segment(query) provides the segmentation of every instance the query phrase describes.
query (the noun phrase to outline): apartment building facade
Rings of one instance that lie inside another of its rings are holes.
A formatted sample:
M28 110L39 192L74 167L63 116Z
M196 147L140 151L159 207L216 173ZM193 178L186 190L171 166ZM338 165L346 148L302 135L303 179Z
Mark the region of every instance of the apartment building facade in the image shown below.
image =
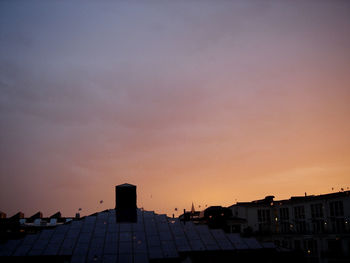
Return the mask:
M229 206L232 210L233 215L247 220L246 229L258 236L263 240L273 241L278 246L286 249L301 250L308 254L311 261L318 262L345 262L350 259L350 191L342 191L342 192L313 196L308 196L292 197L286 200L274 200L274 196L268 196L263 199L250 202L242 202Z

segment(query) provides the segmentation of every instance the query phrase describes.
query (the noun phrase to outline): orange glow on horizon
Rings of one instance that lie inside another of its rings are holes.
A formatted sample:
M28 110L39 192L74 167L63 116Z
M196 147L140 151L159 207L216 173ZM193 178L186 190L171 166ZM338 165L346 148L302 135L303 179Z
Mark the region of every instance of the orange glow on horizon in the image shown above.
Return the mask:
M162 1L158 3L130 3L126 1L91 3L83 8L77 3L45 3L15 4L10 1L0 1L0 90L0 146L0 210L10 216L22 210L27 217L41 210L46 217L60 210L64 216L73 216L82 207L81 215L86 215L115 206L114 186L127 182L138 186L138 207L177 216L194 203L196 209L214 205L228 206L240 201L250 201L274 195L276 200L304 194L322 194L350 187L350 19L350 1L273 1L269 4L244 0L218 3L209 1Z

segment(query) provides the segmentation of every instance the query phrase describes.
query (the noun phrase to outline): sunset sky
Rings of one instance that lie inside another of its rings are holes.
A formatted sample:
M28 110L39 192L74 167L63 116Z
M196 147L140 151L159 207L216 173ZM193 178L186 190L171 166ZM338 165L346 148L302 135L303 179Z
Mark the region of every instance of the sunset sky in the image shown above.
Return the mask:
M281 199L296 195L329 193L350 187L350 1L331 0L275 1L210 1L200 0L158 1L0 1L0 210L11 216L19 210L30 216L39 210L48 216L59 210L66 216L73 216L80 207L83 215L115 207L114 186L126 182L138 185L138 207L171 215L177 207L179 212L192 206L231 205L238 201L249 201L271 195Z

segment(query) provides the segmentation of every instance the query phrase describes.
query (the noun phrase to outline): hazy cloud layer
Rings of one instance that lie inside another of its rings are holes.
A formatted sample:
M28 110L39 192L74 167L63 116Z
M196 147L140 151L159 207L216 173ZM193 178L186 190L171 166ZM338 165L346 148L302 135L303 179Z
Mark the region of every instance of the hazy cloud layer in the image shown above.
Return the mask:
M346 1L138 1L102 2L86 1L0 1L0 133L1 185L6 186L1 193L1 209L11 214L20 209L30 213L37 209L52 212L58 208L69 214L84 204L84 211L92 212L97 209L93 203L106 198L106 206L113 206L113 185L127 181L138 184L140 191L140 202L147 208L169 212L175 206L184 206L192 202L234 202L233 198L257 198L264 193L285 196L313 191L293 182L307 179L307 174L293 171L312 171L312 181L316 175L312 167L321 167L320 178L325 182L313 190L317 193L350 183L344 174L349 168L350 60L350 4ZM289 192L279 192L279 184L269 183L263 191L253 184L254 180L269 182L278 175L291 183ZM181 198L173 198L181 191Z

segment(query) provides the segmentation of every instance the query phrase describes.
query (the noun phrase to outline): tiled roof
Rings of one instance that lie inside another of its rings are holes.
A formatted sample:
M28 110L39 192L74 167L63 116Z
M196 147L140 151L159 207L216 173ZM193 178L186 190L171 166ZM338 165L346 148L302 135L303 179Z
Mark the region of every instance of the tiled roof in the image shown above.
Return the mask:
M152 259L178 258L180 253L203 251L230 251L262 248L261 244L253 238L245 239L238 234L228 234L218 229L210 229L205 225L195 225L191 222L184 223L177 219L172 219L162 215L158 215L153 212L142 211L137 208L137 223L117 223L115 209L108 210L50 229L46 229L34 235L28 235L20 240L11 240L0 247L0 256L48 256L63 255L72 256L71 262L97 262L101 261L106 262L148 262Z

